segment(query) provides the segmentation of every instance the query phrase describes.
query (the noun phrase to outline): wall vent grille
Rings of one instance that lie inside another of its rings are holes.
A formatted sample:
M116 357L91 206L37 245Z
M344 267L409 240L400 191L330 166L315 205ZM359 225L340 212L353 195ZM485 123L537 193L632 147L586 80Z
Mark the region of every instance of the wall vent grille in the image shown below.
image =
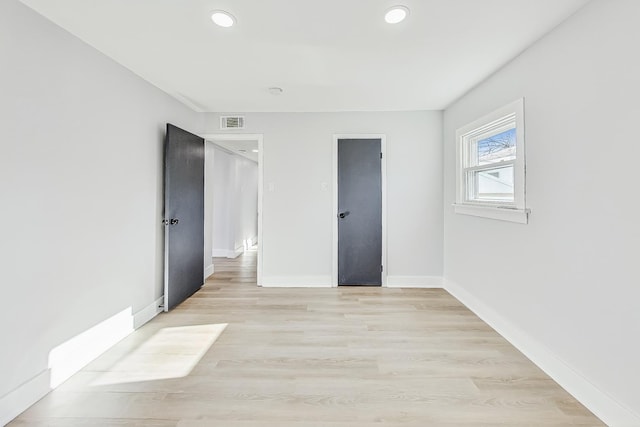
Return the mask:
M244 116L221 116L220 121L220 126L221 130L236 129L244 129L245 125L245 120Z

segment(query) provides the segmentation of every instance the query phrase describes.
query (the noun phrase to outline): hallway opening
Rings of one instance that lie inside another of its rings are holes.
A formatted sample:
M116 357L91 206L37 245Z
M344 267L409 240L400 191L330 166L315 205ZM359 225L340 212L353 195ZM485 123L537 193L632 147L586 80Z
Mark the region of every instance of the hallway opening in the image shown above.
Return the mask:
M260 283L261 252L260 247L262 228L261 224L262 198L262 135L252 134L212 134L204 136L206 141L205 164L205 278L226 265L223 259L233 259L254 248L256 267L256 282Z

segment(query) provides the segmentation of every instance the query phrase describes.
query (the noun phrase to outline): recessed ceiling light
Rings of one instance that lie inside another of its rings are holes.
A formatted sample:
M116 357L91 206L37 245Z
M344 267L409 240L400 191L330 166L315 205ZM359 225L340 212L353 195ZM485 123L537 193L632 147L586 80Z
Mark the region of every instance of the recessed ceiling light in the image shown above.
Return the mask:
M283 93L283 89L279 87L270 87L268 90L270 94L274 95L275 96L279 95Z
M385 21L390 24L396 24L402 22L409 14L409 9L405 6L398 5L391 8L386 11L385 16Z
M219 26L226 28L231 27L235 24L236 20L230 13L221 10L217 10L212 13L211 18L213 22Z
M257 149L253 149L252 151L253 153L257 153L260 151Z

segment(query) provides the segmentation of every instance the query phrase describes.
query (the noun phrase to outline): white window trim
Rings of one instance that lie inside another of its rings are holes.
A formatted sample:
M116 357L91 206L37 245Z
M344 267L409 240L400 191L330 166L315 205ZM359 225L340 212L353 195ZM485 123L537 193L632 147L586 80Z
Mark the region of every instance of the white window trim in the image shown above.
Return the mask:
M524 115L524 99L521 98L492 112L487 115L456 130L456 201L454 208L455 213L482 217L519 223L527 224L530 210L526 208L526 193L525 138ZM465 159L467 155L467 142L469 138L478 138L483 136L483 129L494 128L497 122L510 115L515 115L515 119L516 127L516 157L515 161L504 162L503 165L514 164L514 202L468 200L467 194L466 171L474 169L480 169L494 168L501 164L495 164L488 166L465 167Z

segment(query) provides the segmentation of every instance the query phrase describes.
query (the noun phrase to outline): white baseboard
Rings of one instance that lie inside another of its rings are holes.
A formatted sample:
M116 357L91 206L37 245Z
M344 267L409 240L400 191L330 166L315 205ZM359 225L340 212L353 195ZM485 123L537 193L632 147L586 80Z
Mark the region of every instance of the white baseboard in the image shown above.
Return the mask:
M277 287L290 288L294 287L303 288L326 287L332 287L331 282L331 276L298 276L276 277L263 276L262 281L262 287Z
M50 382L50 370L46 369L4 396L0 397L0 426L4 426L51 391Z
M51 391L68 379L132 332L152 319L162 310L159 306L163 303L163 296L136 313L132 315L131 307L105 320L52 349L49 354L49 367L34 377L0 398L0 426L5 425Z
M233 258L233 251L231 251L224 249L213 249L212 252L212 257L217 258Z
M48 364L51 371L51 387L55 388L96 358L132 332L134 323L131 306L66 341L50 351Z
M443 288L443 278L440 276L396 276L388 275L386 281L386 287L391 288Z
M454 282L446 279L444 288L472 311L513 345L568 392L610 427L629 427L640 426L640 416L622 405L602 391L558 357L550 350L519 328L514 325L491 308Z
M206 267L204 271L204 276L205 280L214 274L214 266L212 263L211 265Z
M331 276L288 276L286 277L262 277L262 287L332 287L332 283ZM443 288L443 278L438 276L387 276L386 287L391 288Z
M164 296L158 299L133 315L133 320L134 330L139 328L151 320L161 312L164 310L160 306L164 304Z
M219 258L227 258L232 259L236 258L243 253L244 253L244 249L245 248L241 247L234 250L220 249L216 249L212 250L212 257Z

